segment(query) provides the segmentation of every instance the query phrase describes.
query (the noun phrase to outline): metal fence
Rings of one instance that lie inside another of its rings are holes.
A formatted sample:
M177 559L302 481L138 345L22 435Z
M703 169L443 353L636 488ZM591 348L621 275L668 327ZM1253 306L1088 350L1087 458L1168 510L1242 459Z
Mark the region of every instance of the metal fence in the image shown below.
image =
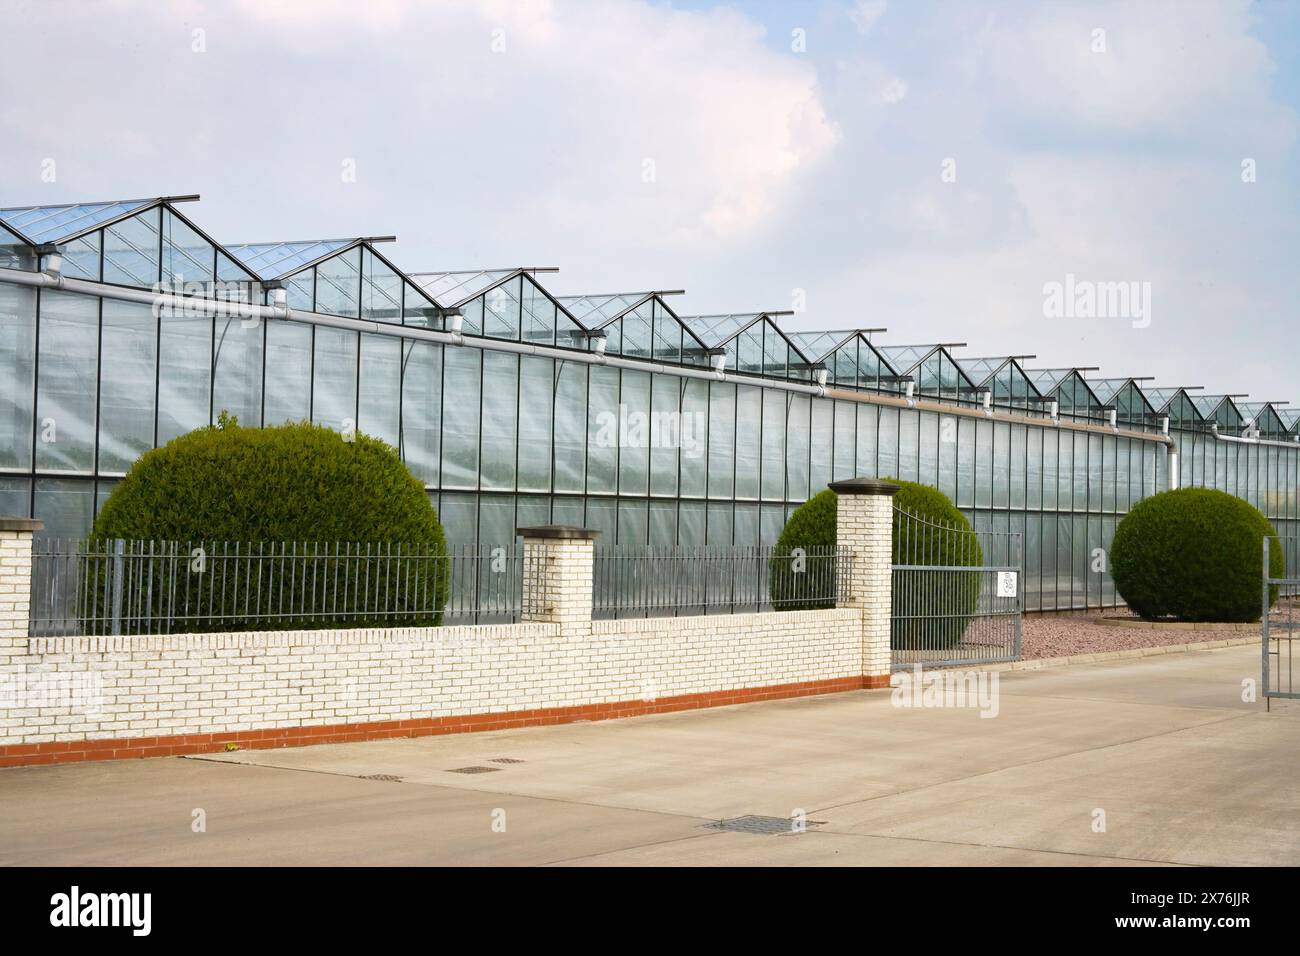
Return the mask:
M778 552L775 547L668 547L617 546L596 549L593 570L593 615L598 618L652 617L742 613L834 607L845 599L848 585L849 551L832 546Z
M424 545L392 543L275 542L259 543L41 539L33 543L31 629L33 636L166 634L190 632L372 626L429 626L441 623L473 623L518 620L521 606L522 559L513 545L494 548L454 547L441 554Z
M1271 707L1272 698L1300 699L1300 690L1297 686L1294 653L1296 644L1300 638L1300 538L1293 537L1280 539L1285 562L1281 577L1272 573L1272 549L1276 546L1266 536L1263 541L1263 567L1261 634L1262 682L1266 705Z
M895 506L894 519L894 562L892 574L891 651L893 667L975 665L1020 659L1023 614L1023 542L1020 532L978 532L960 524L940 522Z

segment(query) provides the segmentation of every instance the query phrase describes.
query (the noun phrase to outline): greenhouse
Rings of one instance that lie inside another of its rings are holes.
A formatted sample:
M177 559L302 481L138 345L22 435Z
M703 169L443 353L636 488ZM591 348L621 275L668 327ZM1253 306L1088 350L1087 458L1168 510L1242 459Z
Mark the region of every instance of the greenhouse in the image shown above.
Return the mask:
M183 212L197 196L0 209L0 514L39 517L48 536L83 536L103 499L142 453L229 412L245 426L304 420L371 433L393 446L426 487L454 542L506 543L517 526L560 522L600 529L603 541L631 545L755 545L773 543L791 510L834 479L887 475L937 486L981 528L1024 533L1028 609L1108 606L1117 600L1102 556L1120 517L1141 497L1181 484L1222 488L1259 506L1285 536L1300 533L1300 419L1286 403L1105 373L1094 367L1035 369L1032 356L964 357L962 343L895 345L842 315L825 317L830 331L810 331L817 318L778 311L699 315L684 307L680 289L563 297L549 291L551 266L429 271L430 263L406 263L392 237L220 242Z

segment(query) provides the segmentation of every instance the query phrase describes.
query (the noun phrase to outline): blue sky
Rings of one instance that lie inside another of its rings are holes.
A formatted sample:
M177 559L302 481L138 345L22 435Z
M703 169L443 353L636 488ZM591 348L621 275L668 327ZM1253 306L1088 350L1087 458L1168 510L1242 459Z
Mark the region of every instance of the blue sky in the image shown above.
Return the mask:
M559 293L686 288L685 312L805 307L789 328L890 327L885 342L967 341L969 355L1036 353L1042 366L1075 364L1298 403L1296 268L1300 255L1300 4L1285 2L996 3L841 0L807 3L546 2L271 0L77 3L6 0L9 44L0 69L0 201L5 205L201 192L193 216L223 241L397 233L394 260L409 270L556 264L549 285ZM1150 284L1150 322L1046 315L1045 287L1070 275L1082 281ZM1245 160L1254 163L1255 182L1241 180Z

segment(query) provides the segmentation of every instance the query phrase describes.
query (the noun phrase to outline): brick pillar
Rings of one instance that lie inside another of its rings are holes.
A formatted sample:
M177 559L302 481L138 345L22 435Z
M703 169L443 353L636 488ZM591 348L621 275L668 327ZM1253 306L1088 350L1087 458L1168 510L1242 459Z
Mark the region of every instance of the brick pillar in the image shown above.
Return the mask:
M829 488L837 493L837 546L848 549L851 560L847 603L862 610L862 673L866 687L887 687L891 670L892 556L893 496L900 490L898 485L869 478L856 478L830 483Z
M23 518L0 517L0 674L7 672L9 665L16 663L14 659L26 655L29 630L32 564L32 542L34 532L44 527L41 521Z
M549 525L516 529L524 541L522 621L559 623L566 628L590 629L593 604L594 539L599 535L599 531L567 526Z

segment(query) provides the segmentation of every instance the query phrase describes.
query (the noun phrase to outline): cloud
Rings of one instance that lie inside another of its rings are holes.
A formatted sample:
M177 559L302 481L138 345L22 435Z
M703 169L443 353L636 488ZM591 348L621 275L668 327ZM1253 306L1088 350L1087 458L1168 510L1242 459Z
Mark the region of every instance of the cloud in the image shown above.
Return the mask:
M849 11L849 16L860 33L867 34L886 11L887 5L887 0L855 0Z

